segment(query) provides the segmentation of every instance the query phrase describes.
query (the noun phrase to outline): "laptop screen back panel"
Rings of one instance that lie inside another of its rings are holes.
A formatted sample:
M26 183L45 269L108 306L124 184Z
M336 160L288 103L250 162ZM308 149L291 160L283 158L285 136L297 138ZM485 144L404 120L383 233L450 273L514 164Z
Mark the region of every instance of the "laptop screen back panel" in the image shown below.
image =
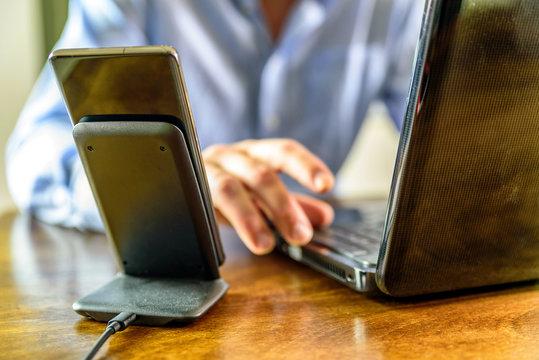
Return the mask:
M384 292L396 296L407 296L539 278L539 3L535 0L509 1L480 1L455 0L439 2L429 0L417 54L410 97L396 165L387 219L377 272L377 284Z

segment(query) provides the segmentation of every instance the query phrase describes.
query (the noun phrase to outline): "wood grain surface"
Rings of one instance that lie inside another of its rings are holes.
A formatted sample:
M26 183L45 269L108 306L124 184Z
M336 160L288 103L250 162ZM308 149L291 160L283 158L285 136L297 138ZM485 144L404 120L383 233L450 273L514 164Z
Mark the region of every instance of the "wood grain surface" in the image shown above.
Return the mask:
M230 290L208 313L194 323L158 328L135 326L113 336L98 354L97 358L120 359L285 359L396 359L400 358L491 359L539 359L539 283L528 283L404 301L394 300L378 294L368 296L356 293L309 269L277 254L261 257L252 256L230 230L223 230L223 238L227 259L221 270L222 277L231 284ZM104 324L82 318L71 310L71 303L110 280L116 271L114 257L103 235L67 230L42 224L25 216L10 213L0 218L0 359L80 359L86 354L104 329Z

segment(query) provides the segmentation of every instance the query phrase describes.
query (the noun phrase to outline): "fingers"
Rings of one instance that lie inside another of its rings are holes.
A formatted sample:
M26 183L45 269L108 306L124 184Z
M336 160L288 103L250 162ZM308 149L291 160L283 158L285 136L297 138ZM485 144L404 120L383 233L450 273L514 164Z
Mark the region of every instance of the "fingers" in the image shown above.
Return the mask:
M322 201L306 195L294 193L293 195L307 216L310 222L314 228L323 228L329 225L333 222L334 216L334 211L332 207L328 204Z
M312 227L308 218L296 200L287 190L275 171L266 165L248 156L243 152L231 147L220 147L218 150L214 149L209 151L206 161L236 179L244 185L244 190L252 197L251 201L255 204L255 208L259 209L271 220L278 231L289 243L297 245L305 245L312 237ZM227 212L222 208L218 208L230 222L234 214ZM222 189L215 189L215 191L222 191Z
M224 217L236 230L238 234L249 250L256 254L265 254L271 252L275 244L275 240L273 234L267 225L265 219L252 202L248 193L240 181L209 162L206 166L208 181L214 204L220 216Z
M303 185L313 191L318 192L327 192L334 186L334 176L323 162L299 143L290 139L267 139L265 140L248 140L237 143L235 147L242 150L250 156L269 166L275 170L284 172L295 179Z
M230 222L223 216L219 210L215 208L215 216L218 223L223 225L230 226L231 226Z
M203 155L206 166L209 184L218 220L222 223L228 223L233 226L244 243L254 254L264 254L270 252L275 244L275 239L266 222L266 218L272 221L274 225L287 242L296 245L304 245L311 240L313 233L313 225L317 227L325 226L333 220L333 211L329 205L308 196L290 194L276 173L283 171L311 190L321 192L328 191L333 185L334 179L332 174L322 161L297 142L285 139L269 139L267 140L249 140L230 145L214 145L204 150Z

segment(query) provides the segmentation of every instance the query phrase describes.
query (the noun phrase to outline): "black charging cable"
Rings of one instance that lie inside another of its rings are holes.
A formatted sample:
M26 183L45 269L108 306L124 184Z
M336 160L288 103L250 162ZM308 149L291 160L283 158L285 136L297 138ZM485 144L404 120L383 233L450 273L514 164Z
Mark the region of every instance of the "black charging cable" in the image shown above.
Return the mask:
M115 333L124 330L136 320L136 314L128 312L122 312L109 321L106 329L97 341L93 347L84 359L87 360L91 360L96 354L109 337Z

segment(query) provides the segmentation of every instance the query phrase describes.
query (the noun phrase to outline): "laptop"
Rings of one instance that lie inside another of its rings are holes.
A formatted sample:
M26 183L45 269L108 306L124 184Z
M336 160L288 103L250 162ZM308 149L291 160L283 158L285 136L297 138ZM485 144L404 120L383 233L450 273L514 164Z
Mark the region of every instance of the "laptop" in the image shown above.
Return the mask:
M509 1L427 0L417 47L408 103L399 145L389 199L381 204L368 202L356 208L336 208L335 224L326 229L316 231L311 243L301 248L280 242L278 248L290 257L307 265L358 291L371 291L378 289L391 296L402 297L530 280L539 278L539 20L539 2L532 0Z

